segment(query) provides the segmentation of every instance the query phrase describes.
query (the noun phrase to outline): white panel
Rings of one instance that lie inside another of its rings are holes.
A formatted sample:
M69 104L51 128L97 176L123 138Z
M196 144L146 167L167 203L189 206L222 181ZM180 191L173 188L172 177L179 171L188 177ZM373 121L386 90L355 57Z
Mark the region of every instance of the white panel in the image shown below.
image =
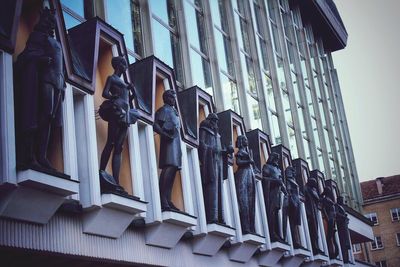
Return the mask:
M9 183L16 184L16 162L15 139L14 113L13 80L12 56L0 50L0 185L3 183Z
M129 154L130 165L133 189L133 195L138 197L143 201L145 197L144 191L143 178L141 162L141 154L143 153L140 149L140 143L138 129L138 123L129 126L128 138Z
M191 182L192 176L190 172L189 171L188 161L187 148L186 150L187 146L184 142L181 141L182 161L181 177L184 205L184 209L186 213L193 215L194 213L193 202L193 198L191 190Z
M72 89L71 84L67 84L66 92L65 93L65 97L62 108L63 116L63 150L64 172L70 176L72 180L78 180L78 173L77 154L76 143L75 124L75 120ZM79 200L78 194L71 196L72 199Z
M237 198L234 178L233 167L229 165L228 172L228 176L229 190L231 198L231 203L233 222L233 227L236 228L236 240L233 242L242 242L242 235L240 218Z

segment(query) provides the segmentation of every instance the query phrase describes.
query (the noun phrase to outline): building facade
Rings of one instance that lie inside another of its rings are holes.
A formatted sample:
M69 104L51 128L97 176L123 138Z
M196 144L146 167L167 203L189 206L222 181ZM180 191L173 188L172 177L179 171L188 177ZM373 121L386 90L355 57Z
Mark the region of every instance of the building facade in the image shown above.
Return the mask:
M360 245L356 257L363 260L367 260L379 266L398 266L400 263L399 255L400 245L400 227L399 223L400 199L400 189L398 185L400 178L399 174L394 176L377 178L374 180L363 182L361 184L361 189L363 194L364 202L363 208L365 216L373 222L374 241Z
M278 266L363 264L353 258L351 251L341 251L335 259L328 258L325 217L318 213L320 255L313 254L303 197L301 207L301 224L298 229L302 248L294 248L290 231L285 242L270 242L261 178L256 179L255 234L242 234L234 177L237 167L234 161L229 161L228 176L222 185L225 225L206 224L198 154L199 124L210 112L217 112L220 118L219 125L223 146L234 145L238 135L247 135L260 171L272 150L282 156L281 168L296 167L301 189L312 174L317 179L321 196L325 186L333 186L336 197L343 196L348 207L350 237L353 243L365 242L371 238L371 227L356 214L361 211L362 199L337 73L332 58L332 53L346 47L347 33L333 0L292 1L286 0L81 0L21 0L2 2L0 53L1 169L0 186L0 249L17 260L42 260L45 254L54 263L67 264L66 254L70 262L95 266L93 260L102 263L160 266L202 266L209 264L232 266ZM65 97L62 105L63 127L53 131L48 156L57 172L51 173L18 167L16 154L15 90L17 86L15 62L23 50L44 6L54 10L56 21L56 37L63 51L66 85ZM119 183L131 197L102 193L98 174L99 158L107 136L107 124L97 117L107 76L112 74L111 57L123 55L130 64L123 76L124 81L133 84L136 90L135 106L141 114L138 122L130 127L124 145ZM162 92L175 89L178 96L178 113L181 118L182 169L176 175L171 198L180 212L162 212L158 186L160 138L153 130L155 112L162 104ZM343 253L350 253L350 263L343 263ZM334 239L339 243L337 232Z

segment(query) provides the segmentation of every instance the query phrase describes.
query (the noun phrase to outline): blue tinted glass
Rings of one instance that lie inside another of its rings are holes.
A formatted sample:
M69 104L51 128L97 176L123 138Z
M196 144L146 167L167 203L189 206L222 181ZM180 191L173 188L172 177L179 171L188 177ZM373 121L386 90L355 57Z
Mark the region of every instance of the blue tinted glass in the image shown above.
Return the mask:
M168 16L167 2L170 2L166 0L149 0L152 13L154 14L168 24L169 21Z
M84 4L83 0L61 0L61 3L65 6L72 10L79 15L83 17L84 17ZM115 2L120 2L118 1L112 1Z
M130 0L120 0L116 1L114 0L106 0L107 19L110 24L122 33L124 34L125 43L127 48L134 51L133 36L133 31L131 13L131 9Z
M65 12L63 12L64 19L65 23L65 26L67 30L71 28L76 26L81 23L80 21L70 15Z
M159 58L164 62L170 66L173 67L173 60L171 43L171 39L169 30L167 29L159 23L157 21L153 20L153 35L155 39L154 42L154 48L155 56Z

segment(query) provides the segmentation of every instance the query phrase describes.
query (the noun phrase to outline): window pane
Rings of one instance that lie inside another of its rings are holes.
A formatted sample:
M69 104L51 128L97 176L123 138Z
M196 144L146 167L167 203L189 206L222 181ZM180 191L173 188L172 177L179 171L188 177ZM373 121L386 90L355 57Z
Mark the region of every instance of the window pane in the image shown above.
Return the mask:
M64 19L65 23L65 26L67 30L80 24L81 22L67 13L65 12L63 12Z
M271 132L273 136L272 135L273 144L276 145L281 143L281 138L279 126L278 117L274 114L273 113L271 117L272 123L272 130Z
M250 112L250 117L251 129L253 129L257 128L262 129L261 118L260 113L259 102L249 95L247 95L247 99Z
M83 0L72 0L74 1L68 0L61 0L61 2L62 4L70 9L80 16L83 17L84 17L84 4Z
M168 13L172 11L169 11L168 6L173 5L172 1L166 0L149 0L152 13L161 19L166 23L169 24L169 17Z
M210 94L213 95L213 91L211 81L211 75L209 62L206 60L195 51L192 49L190 49L190 53L191 65L192 72L193 84L198 86L203 89Z
M237 88L236 84L223 74L221 72L221 86L222 84L224 102L226 106L226 109L231 109L235 111L236 113L240 114L240 110L238 96Z
M174 66L173 63L173 55L171 43L169 40L171 40L170 31L155 20L153 20L153 36L155 37L154 44L155 56L159 58L165 63L172 67Z

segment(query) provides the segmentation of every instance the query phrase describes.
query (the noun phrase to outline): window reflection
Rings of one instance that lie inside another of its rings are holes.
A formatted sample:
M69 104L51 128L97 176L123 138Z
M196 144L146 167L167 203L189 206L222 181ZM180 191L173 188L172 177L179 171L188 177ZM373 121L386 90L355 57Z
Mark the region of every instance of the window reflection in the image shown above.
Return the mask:
M221 77L221 82L223 95L225 106L226 104L226 109L231 109L235 111L236 113L240 114L239 102L237 89L236 84L236 83L231 80L226 76L222 74Z
M281 144L281 136L279 127L278 116L276 114L272 114L271 118L272 126L272 130L271 132L274 145Z
M253 129L257 128L262 129L261 117L259 105L259 102L249 95L247 95L247 99L250 112L250 124L251 124L250 128Z
M140 15L140 9L139 5L135 1L127 0L121 0L117 1L109 0L105 0L107 17L108 22L114 27L124 34L124 38L126 46L128 50L129 54L135 53L140 56L143 56L143 50L142 33Z
M71 10L78 15L82 17L84 17L84 1L82 0L72 0L74 1L68 0L60 0L61 4Z

